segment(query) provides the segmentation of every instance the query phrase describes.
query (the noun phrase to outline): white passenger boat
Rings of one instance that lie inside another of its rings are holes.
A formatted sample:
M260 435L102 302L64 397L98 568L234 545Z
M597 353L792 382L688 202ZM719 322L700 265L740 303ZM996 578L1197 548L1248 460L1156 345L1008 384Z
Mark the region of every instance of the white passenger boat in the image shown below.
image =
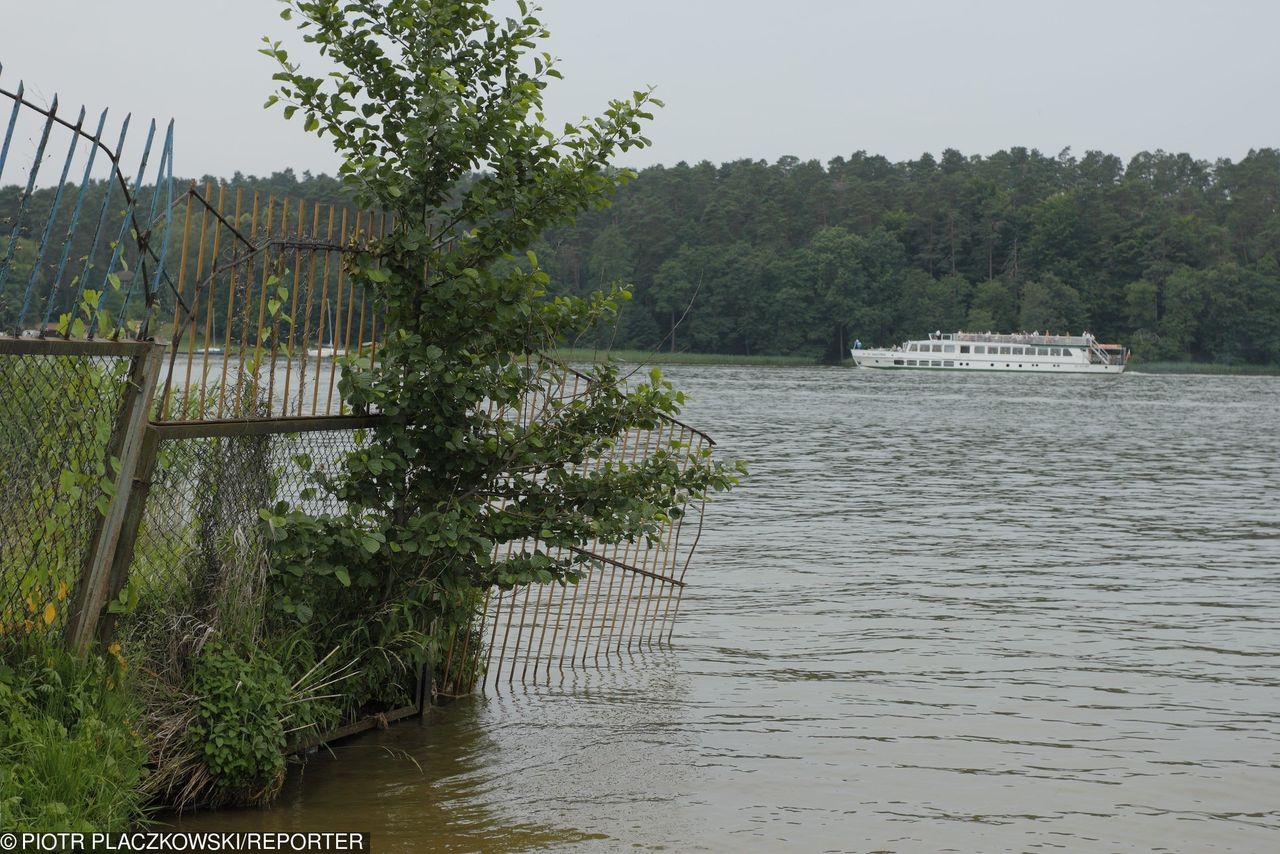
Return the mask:
M1120 345L1102 344L1087 332L1077 336L1065 335L970 333L965 332L947 333L935 332L925 340L910 340L891 348L855 349L851 351L855 364L860 367L895 369L1107 374L1118 374L1124 372L1129 355L1128 350Z

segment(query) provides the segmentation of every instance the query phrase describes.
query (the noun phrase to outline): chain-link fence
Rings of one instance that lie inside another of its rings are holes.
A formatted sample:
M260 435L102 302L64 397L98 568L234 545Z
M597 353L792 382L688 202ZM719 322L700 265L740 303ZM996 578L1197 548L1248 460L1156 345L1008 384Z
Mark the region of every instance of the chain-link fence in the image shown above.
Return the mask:
M77 647L114 633L133 660L181 669L204 639L216 633L257 638L265 620L271 551L261 511L280 505L312 515L342 512L325 478L336 476L379 416L349 416L340 392L344 356L374 360L382 323L373 301L345 275L345 257L388 229L387 218L342 207L204 187L179 199L181 249L168 302L157 298L156 332L173 335L173 343L67 341L65 336L0 338L0 459L10 484L0 491L0 631L63 631ZM581 581L476 592L476 618L443 661L443 693L462 693L481 685L545 680L567 669L604 664L615 656L669 640L702 507L688 507L654 536L639 543L582 543L572 551L583 559ZM493 422L529 423L561 417L571 402L595 393L590 379L551 360L531 358L524 365L533 390L517 403L488 409ZM650 429L628 431L576 468L640 463L658 453L686 465L712 444L705 434L666 419ZM532 540L498 544L494 557L554 549Z
M121 355L107 355L99 348L31 341L0 342L0 468L6 481L0 489L0 633L62 630L97 526L109 499L114 470L109 473L113 429L122 401L130 361Z
M289 425L265 421L248 424L190 424L181 429L218 435L187 435L171 430L158 444L127 582L111 606L119 612L114 632L132 653L158 665L181 666L180 658L214 632L248 639L259 635L264 615L267 575L270 567L268 533L260 512L282 501L292 508L316 515L341 509L322 480L338 474L345 455L359 446L364 432L350 429L285 433Z

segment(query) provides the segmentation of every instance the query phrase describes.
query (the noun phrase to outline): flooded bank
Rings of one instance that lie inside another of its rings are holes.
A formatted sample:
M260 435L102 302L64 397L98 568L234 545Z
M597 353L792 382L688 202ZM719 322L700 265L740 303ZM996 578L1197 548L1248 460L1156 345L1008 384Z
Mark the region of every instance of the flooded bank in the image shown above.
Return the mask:
M1280 682L1280 379L1264 377L1051 377L882 373L847 369L672 367L664 371L696 397L686 415L716 438L722 455L749 459L753 473L743 488L711 506L672 645L531 687L469 698L414 721L347 742L293 774L276 808L188 816L183 828L369 830L378 851L677 850L913 851L1259 851L1271 849L1280 826L1280 723L1274 710Z

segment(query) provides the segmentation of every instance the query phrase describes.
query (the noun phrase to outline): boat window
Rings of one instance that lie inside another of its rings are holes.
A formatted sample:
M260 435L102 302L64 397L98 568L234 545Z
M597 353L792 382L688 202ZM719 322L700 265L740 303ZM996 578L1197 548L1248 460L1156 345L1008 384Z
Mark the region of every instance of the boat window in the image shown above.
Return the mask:
M918 351L918 345L913 343L909 347L909 351L914 352Z
M954 361L953 361L948 360L943 362L943 366L946 367L954 367Z
M894 363L894 365L900 366L904 365L904 360L900 359L895 359L893 363Z
M1069 356L1073 355L1073 351L1069 348L1062 348L1062 356Z
M906 365L909 366L916 366L917 364L917 360L913 359L908 359L910 360L906 360Z
M930 346L932 352L942 352L942 344L934 344Z
M943 347L944 352L954 353L956 350L956 345L952 344L948 344Z
M1061 356L1061 348L1050 348L1050 356Z
M1009 355L1012 349L1008 346L1002 346L999 350L1000 354Z
M960 345L960 353L965 354L970 353L970 345Z
M1048 348L1042 347L1038 347L1036 350L1036 354L1041 356L1045 356L1049 355Z
M941 361L939 360L932 360L931 362L931 366L934 367L941 367L942 365Z

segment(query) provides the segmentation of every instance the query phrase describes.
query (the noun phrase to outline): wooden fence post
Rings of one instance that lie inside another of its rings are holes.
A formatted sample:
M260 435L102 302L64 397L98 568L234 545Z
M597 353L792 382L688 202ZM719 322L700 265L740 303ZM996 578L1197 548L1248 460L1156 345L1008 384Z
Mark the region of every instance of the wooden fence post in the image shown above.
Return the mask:
M125 544L131 554L137 522L142 518L135 502L131 502L148 427L150 411L165 348L153 343L133 357L124 393L106 452L107 472L112 472L111 458L115 457L120 462L115 481L115 494L111 499L105 516L96 516L89 550L86 554L76 586L66 631L68 645L82 655L86 652L94 637L100 615L108 599L117 550ZM128 537L122 540L126 520L132 516L135 524ZM154 463L154 443L151 448L151 459ZM127 573L127 556L123 567ZM130 514L131 503L136 511Z

